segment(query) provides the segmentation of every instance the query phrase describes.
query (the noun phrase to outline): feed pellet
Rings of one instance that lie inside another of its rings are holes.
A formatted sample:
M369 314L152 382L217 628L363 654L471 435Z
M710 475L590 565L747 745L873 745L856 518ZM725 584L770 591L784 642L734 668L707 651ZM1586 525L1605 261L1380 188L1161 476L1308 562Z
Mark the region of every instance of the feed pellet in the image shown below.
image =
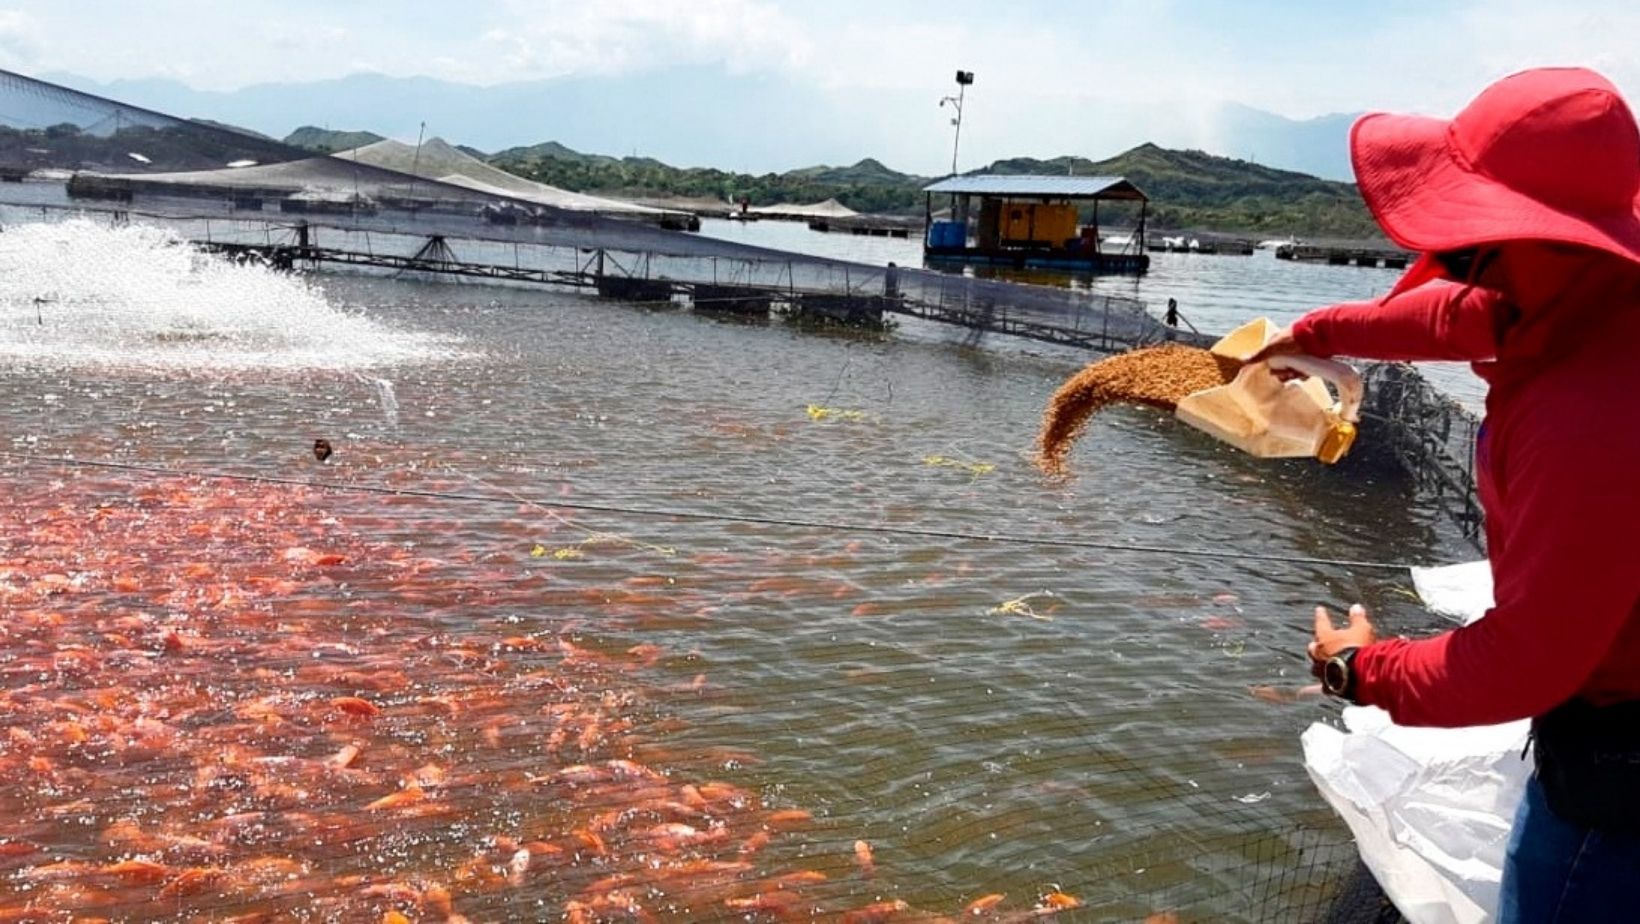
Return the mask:
M1168 344L1117 355L1088 365L1062 384L1049 401L1038 440L1036 463L1046 473L1057 476L1068 475L1068 455L1072 444L1081 434L1092 416L1111 402L1126 401L1173 410L1181 399L1193 392L1225 384L1233 379L1243 364L1199 348Z

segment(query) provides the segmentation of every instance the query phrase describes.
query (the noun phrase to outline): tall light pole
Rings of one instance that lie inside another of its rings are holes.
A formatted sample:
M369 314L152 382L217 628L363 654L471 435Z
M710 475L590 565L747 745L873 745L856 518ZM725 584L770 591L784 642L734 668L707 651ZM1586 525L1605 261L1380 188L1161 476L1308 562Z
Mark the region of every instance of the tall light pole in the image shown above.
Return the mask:
M942 108L948 103L952 105L956 113L951 123L955 126L953 146L953 155L951 173L954 177L957 173L958 153L965 92L967 86L973 84L974 80L973 72L958 70L955 76L956 82L959 87L959 93L955 96L946 96L939 101Z

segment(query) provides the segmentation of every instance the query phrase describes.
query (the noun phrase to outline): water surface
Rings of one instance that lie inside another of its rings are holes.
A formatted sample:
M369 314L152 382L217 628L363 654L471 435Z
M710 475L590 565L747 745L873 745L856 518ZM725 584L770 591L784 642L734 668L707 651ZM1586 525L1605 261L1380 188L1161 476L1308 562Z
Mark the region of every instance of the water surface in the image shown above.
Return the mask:
M1018 911L1054 889L1077 895L1099 920L1177 909L1188 919L1307 919L1352 851L1299 765L1298 733L1336 710L1315 699L1272 705L1249 688L1302 685L1312 605L1366 602L1390 633L1426 627L1404 573L1316 563L1271 563L1187 554L1198 550L1428 564L1471 554L1393 471L1355 459L1335 468L1249 459L1153 411L1118 407L1097 420L1073 455L1074 482L1045 481L1027 459L1045 398L1083 359L1064 350L963 346L961 333L912 321L891 335L829 335L542 291L329 276L265 310L278 316L255 362L207 363L212 341L246 326L240 314L188 313L201 361L178 365L168 324L133 323L111 351L106 328L82 324L103 285L89 266L86 281L59 283L59 309L33 315L30 294L7 284L2 342L50 345L13 355L0 377L0 412L12 449L46 456L488 495L502 502L321 492L323 506L341 526L364 523L372 540L441 562L450 596L397 601L386 629L506 625L518 635L563 635L607 651L659 645L645 683L659 694L638 756L677 775L726 779L770 804L811 810L813 826L772 839L760 863L829 872L818 893L836 908L889 898L943 914L997 891ZM1394 274L1284 265L1265 258L1160 256L1141 293L1179 292L1192 320L1229 326L1243 305L1290 317L1306 301L1370 294ZM334 361L303 346L369 323L389 349L364 363ZM483 899L488 916L558 914L520 891ZM569 503L736 516L731 522L561 508ZM964 538L987 534L1087 541L1081 549ZM11 460L7 485L15 491L55 470ZM856 839L875 846L876 877L862 878L850 855ZM251 296L280 291L249 275L237 281ZM336 447L329 465L313 461L316 436ZM948 537L878 533L877 526L948 532ZM408 849L392 869L413 869L427 858ZM782 525L758 519L833 522L835 528ZM205 308L180 295L173 310Z

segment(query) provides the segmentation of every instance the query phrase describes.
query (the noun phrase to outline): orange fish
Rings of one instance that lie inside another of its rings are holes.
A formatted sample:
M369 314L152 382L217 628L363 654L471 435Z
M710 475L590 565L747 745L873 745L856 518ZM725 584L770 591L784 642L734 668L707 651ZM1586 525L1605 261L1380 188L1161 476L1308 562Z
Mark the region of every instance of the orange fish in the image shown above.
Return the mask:
M799 809L785 809L772 812L765 818L765 823L769 826L777 828L799 825L810 821L812 817L810 812Z
M776 890L769 892L761 892L749 897L725 899L725 904L734 911L747 913L758 912L771 914L784 917L791 906L801 900L801 896L789 891Z
M876 902L843 914L840 919L841 924L877 924L888 921L902 913L910 910L910 905L902 900Z
M739 849L740 855L747 855L757 852L769 843L772 837L768 831L758 831L753 834L742 843Z
M1075 897L1062 892L1055 891L1044 895L1033 909L1038 915L1052 914L1062 911L1076 908L1081 906L1081 901Z
M171 868L163 864L143 859L129 859L104 866L102 871L130 882L141 883L149 883L162 881L171 875Z
M425 794L419 785L410 785L398 791L378 799L366 805L366 810L373 811L395 809L420 803L425 799Z
M423 891L422 896L423 900L434 912L447 918L453 914L453 901L450 891L445 887L436 883L428 885Z
M162 899L166 899L196 894L211 888L220 882L226 875L224 871L208 867L194 867L182 871L158 891L157 896Z
M855 858L863 876L869 878L875 874L874 853L870 844L863 839L854 841L853 849Z
M1007 897L1002 893L991 893L975 899L964 908L964 914L975 916L990 914Z
M331 705L347 714L360 717L372 717L380 714L380 708L366 700L358 697L346 696L331 699Z

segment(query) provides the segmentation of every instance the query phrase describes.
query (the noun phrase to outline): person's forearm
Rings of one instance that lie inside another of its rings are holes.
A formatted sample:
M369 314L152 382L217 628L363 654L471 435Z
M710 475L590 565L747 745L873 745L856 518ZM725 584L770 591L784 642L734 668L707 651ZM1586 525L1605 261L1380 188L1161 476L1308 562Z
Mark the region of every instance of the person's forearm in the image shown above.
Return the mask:
M1342 356L1393 361L1482 361L1495 358L1497 337L1497 316L1502 297L1488 290L1461 287L1448 283L1435 283L1382 302L1373 301L1344 303L1312 311L1292 326L1293 336L1305 353L1323 357Z
M1510 498L1494 558L1496 605L1478 622L1423 641L1391 640L1361 648L1353 663L1359 702L1383 707L1401 724L1444 726L1488 724L1541 715L1579 692L1610 652L1640 602L1640 580L1633 566L1632 524L1640 519L1640 492L1611 487L1629 483L1640 455L1640 438L1631 431L1614 432L1606 426L1607 413L1589 413L1576 402L1547 404L1527 417L1500 424L1492 446L1493 466L1506 474L1499 490ZM1602 409L1616 411L1622 401L1606 395Z

